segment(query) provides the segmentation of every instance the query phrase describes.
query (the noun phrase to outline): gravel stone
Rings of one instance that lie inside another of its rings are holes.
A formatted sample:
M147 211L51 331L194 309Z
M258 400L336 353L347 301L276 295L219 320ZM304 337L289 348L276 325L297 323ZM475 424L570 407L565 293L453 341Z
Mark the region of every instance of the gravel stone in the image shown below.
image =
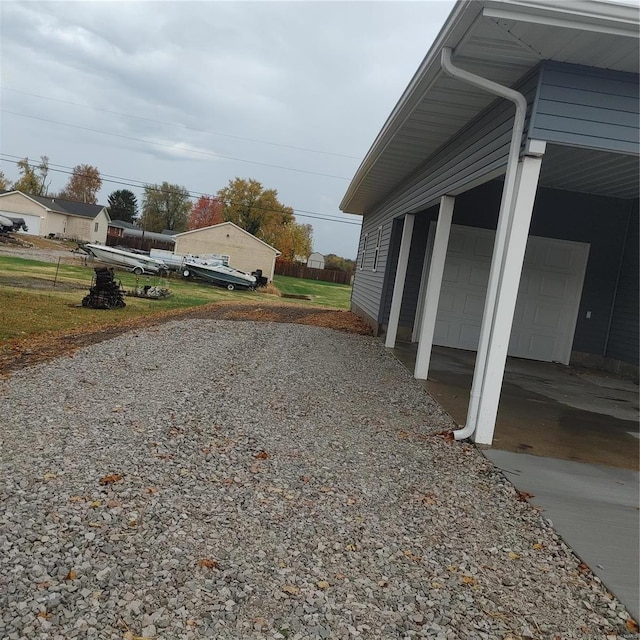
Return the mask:
M135 331L18 372L0 382L0 638L122 639L125 633L162 640L207 638L226 639L399 638L463 639L547 638L632 638L627 611L581 563L544 518L527 503L520 502L511 483L470 444L450 441L439 433L453 427L449 417L377 339L303 325L203 320L177 321Z

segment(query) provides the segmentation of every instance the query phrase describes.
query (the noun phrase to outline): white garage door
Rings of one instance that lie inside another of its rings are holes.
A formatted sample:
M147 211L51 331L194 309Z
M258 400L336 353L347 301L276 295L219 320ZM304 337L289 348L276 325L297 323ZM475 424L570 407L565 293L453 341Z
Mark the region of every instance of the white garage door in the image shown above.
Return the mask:
M0 215L7 215L11 217L18 218L23 218L28 228L28 235L40 235L40 224L41 220L40 216L24 214L22 213L15 213L8 211L0 211Z
M588 244L529 236L509 346L509 355L536 360L568 363L570 356L589 248ZM434 336L434 344L477 351L495 232L488 230L452 225Z

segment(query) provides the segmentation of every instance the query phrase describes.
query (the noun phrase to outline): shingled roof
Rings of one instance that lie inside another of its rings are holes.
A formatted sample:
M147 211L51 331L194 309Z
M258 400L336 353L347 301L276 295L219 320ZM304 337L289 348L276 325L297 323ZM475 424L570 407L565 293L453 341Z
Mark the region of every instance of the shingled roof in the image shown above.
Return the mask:
M55 198L49 198L33 195L29 195L29 197L53 211L65 214L93 219L106 207L99 205L72 201Z

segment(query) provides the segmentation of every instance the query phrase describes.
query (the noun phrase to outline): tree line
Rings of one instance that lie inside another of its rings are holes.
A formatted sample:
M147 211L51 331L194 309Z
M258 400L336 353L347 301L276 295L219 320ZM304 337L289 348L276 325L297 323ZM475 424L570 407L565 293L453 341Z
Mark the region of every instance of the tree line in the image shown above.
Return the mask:
M108 208L111 219L134 223L146 231L160 232L168 230L178 233L230 221L279 250L283 258L293 261L312 252L312 225L296 223L293 209L279 202L276 189L267 189L257 180L236 177L212 196L202 195L194 203L186 187L166 182L144 185L141 207L133 191L126 189L115 190L108 197ZM43 155L38 164L30 163L27 157L17 162L20 177L11 184L0 171L0 190L18 190L26 194L96 204L102 181L98 168L83 163L74 167L63 190L58 193L49 193L49 159Z

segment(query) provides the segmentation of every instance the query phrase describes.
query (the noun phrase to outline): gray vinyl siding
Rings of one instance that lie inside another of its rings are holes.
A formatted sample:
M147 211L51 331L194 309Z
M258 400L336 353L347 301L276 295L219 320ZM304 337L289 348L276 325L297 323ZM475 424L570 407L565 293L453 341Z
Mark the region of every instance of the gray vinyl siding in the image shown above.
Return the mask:
M383 280L386 268L392 224L391 220L385 222L365 217L363 221L357 256L357 263L351 300L352 304L364 312L373 320L377 320ZM378 228L382 225L382 230L378 258L378 263L375 271L373 270L375 249L378 232ZM367 239L363 267L360 267L365 235Z
M384 317L383 286L390 281L385 271L393 265L388 264L389 244L393 219L402 216L406 213L420 212L436 204L441 196L464 191L473 183L480 183L504 172L507 162L515 109L511 101L497 100L437 152L404 184L398 187L385 201L370 212L365 212L361 234L359 256L365 232L369 234L366 264L364 270L357 270L351 302L378 323ZM527 97L531 109L538 84L536 70L525 77L515 87ZM380 223L384 225L383 239L377 271L372 271L373 252L370 248Z
M622 258L620 272L607 348L606 356L636 365L639 364L639 353L640 349L639 338L639 309L640 305L638 275L640 271L639 250L639 220L638 199L632 203L631 214L624 252Z
M545 62L540 69L538 93L531 119L529 137L577 147L637 154L639 142L639 78L637 74L617 72L574 65Z

